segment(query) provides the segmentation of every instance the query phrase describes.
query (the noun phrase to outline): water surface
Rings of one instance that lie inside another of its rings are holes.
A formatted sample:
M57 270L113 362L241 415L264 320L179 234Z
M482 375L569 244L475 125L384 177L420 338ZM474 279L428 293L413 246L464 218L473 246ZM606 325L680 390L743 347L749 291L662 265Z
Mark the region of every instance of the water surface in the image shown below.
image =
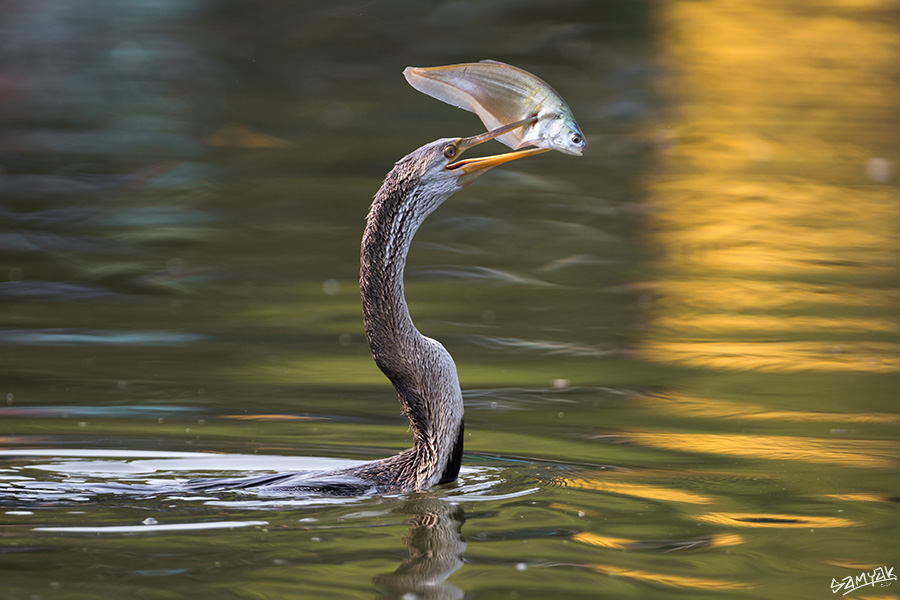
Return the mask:
M735 7L705 2L426 3L128 2L108 6L82 1L12 2L0 22L0 575L9 598L598 598L833 598L832 582L883 566L900 568L896 547L900 355L898 79L900 19L889 1L792 7L754 1ZM563 94L589 139L585 157L543 154L487 174L434 213L415 239L406 278L411 313L422 332L443 342L457 360L466 402L466 451L460 481L424 493L353 498L270 496L247 493L125 492L120 486L166 486L183 479L326 468L387 456L411 444L393 390L371 361L363 335L357 285L359 241L369 201L395 160L436 137L479 134L478 118L416 93L401 77L403 68L483 59L498 59L534 71ZM855 590L848 597L897 594L897 582Z

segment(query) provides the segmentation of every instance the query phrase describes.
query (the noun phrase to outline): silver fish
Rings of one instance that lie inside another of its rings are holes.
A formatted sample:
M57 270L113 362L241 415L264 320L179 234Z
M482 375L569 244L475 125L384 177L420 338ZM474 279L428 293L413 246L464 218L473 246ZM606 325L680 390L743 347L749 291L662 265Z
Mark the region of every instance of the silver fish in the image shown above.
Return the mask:
M495 139L514 149L532 145L580 156L586 145L585 137L575 120L571 110L561 96L548 84L531 73L507 64L490 60L485 61L427 68L407 67L403 72L406 79L415 89L444 102L475 113L489 130L524 119L537 117L537 121L532 125L517 129Z

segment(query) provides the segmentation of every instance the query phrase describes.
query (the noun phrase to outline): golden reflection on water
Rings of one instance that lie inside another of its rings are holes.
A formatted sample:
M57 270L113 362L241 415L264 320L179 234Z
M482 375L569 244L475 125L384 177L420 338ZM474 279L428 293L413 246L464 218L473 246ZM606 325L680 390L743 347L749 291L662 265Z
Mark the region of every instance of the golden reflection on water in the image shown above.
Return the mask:
M731 455L752 458L793 461L817 464L828 464L855 467L900 468L900 458L897 445L893 442L866 440L856 440L787 436L640 432L636 431L621 434L627 439L641 445L679 451Z
M592 478L585 477L581 478L567 478L562 480L562 484L568 487L596 490L605 492L663 501L682 502L696 504L707 504L713 502L711 498L677 489L655 486L611 481L607 475L602 477Z
M857 571L870 570L885 566L883 563L865 562L842 560L824 560L823 563L828 565L847 569ZM886 600L896 600L897 596L889 596L887 597L880 597Z
M314 417L297 415L277 414L246 414L242 415L236 414L234 415L221 415L220 418L250 421L292 421L301 420L305 421L310 420L323 420L323 417Z
M679 540L643 540L611 537L587 532L582 532L572 536L574 541L605 548L619 550L636 550L661 549L667 551L674 549L694 549L702 547L717 547L738 545L744 543L744 539L740 536L735 534L715 534L699 538Z
M815 411L771 410L763 406L750 403L738 403L694 397L676 393L662 393L642 397L641 402L655 410L665 410L686 416L708 418L723 418L747 420L759 420L844 423L900 424L900 415L880 413L814 412Z
M897 307L900 303L900 290L876 287L866 288L850 285L836 285L785 280L781 281L754 280L715 272L693 272L691 280L658 280L652 288L658 295L653 304L666 311L662 316L669 317L672 313L667 311L680 308L705 311L696 314L702 317L717 314L747 315L744 311L755 309L770 311L780 309L789 310L819 311L837 308ZM727 309L735 312L726 314Z
M900 322L885 319L871 318L845 318L833 317L753 315L743 314L713 313L689 315L669 315L656 318L655 325L663 329L708 331L714 329L721 331L770 332L820 332L824 331L881 332L900 333Z
M844 494L826 494L824 497L842 501L863 502L892 502L893 500L889 497L883 494L863 493L848 493Z
M851 520L837 517L821 517L785 514L751 513L736 513L718 512L696 516L698 520L710 523L735 527L756 528L842 528L859 526L861 524Z
M703 367L726 370L763 370L771 372L810 371L852 371L876 373L888 373L900 370L900 344L885 342L852 342L836 343L805 341L768 341L764 342L692 340L653 340L644 345L642 355L645 359L661 362L674 362L696 367Z
M664 253L657 266L664 276L653 285L650 333L638 349L645 360L724 370L869 372L900 372L900 344L883 337L900 331L900 297L893 280L900 252L900 196L896 187L899 88L895 84L900 67L900 38L892 21L883 17L891 2L838 0L820 18L810 19L808 12L765 0L750 0L741 3L667 2L660 8L662 55L669 73L661 88L676 104L659 135L668 144L647 190L653 210L652 237ZM766 341L751 339L765 333Z
M610 575L629 578L669 586L711 590L742 589L750 589L754 586L745 583L723 580L719 580L651 572L643 570L604 564L590 564L589 567L598 572Z

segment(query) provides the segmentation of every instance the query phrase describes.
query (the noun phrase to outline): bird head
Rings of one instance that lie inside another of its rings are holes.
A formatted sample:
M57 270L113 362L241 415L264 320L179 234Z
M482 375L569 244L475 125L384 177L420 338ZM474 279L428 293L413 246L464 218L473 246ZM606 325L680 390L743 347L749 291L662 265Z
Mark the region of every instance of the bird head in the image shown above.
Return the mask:
M479 176L496 166L518 159L548 151L544 148L533 148L496 155L465 159L459 159L462 153L468 149L514 130L534 123L537 119L533 117L500 127L488 132L475 136L448 141L443 145L442 153L447 162L443 169L452 174L456 174L459 187L467 185L473 181Z
M535 117L527 119L503 126L479 135L463 138L444 138L425 145L398 162L398 167L405 167L414 172L419 183L430 187L434 190L440 189L446 193L452 193L471 183L479 176L496 166L518 159L548 151L544 148L532 148L491 156L461 159L461 155L467 150L518 128L535 123Z

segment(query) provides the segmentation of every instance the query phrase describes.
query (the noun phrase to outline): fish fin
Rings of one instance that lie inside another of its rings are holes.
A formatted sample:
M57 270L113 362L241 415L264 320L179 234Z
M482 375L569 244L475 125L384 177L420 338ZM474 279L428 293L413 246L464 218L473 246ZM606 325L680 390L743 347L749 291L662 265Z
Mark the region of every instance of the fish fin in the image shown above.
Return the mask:
M409 84L420 92L453 106L475 113L489 131L522 118L518 111L522 102L529 96L528 92L512 81L503 81L488 72L489 66L507 66L494 61L485 64L475 63L426 68L407 67L403 73ZM522 140L522 132L516 131L501 136L496 139L514 150ZM497 99L505 95L513 95L512 100L498 105Z
M404 76L409 84L418 91L441 101L471 112L476 112L473 107L474 99L470 92L453 85L444 81L425 76L421 73L427 72L427 68L407 67L403 72Z

